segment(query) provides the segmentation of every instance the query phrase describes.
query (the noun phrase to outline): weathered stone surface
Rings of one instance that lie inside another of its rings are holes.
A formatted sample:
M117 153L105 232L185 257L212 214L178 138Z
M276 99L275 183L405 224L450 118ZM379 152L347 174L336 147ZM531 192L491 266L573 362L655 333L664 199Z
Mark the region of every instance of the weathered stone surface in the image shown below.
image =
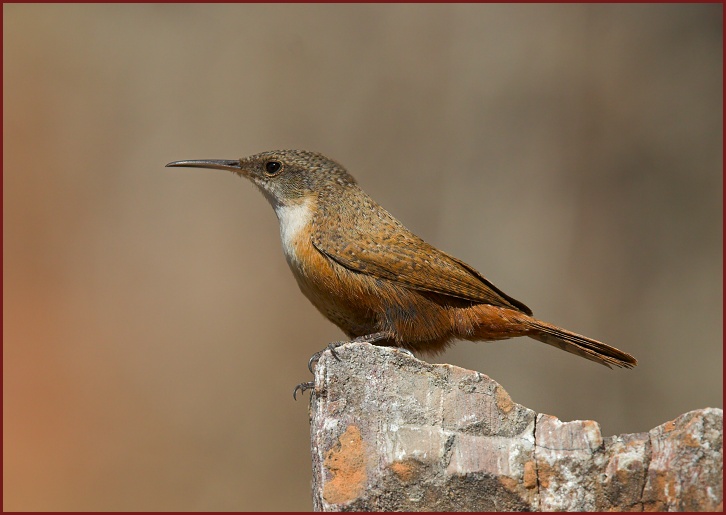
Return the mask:
M722 434L723 410L710 408L689 412L646 433L630 434L603 438L596 421L563 422L550 415L538 414L513 402L502 387L484 374L448 365L431 365L393 349L351 343L336 350L341 361L324 352L315 371L315 388L311 401L314 509L321 511L542 511L587 510L593 511L722 510L723 478Z

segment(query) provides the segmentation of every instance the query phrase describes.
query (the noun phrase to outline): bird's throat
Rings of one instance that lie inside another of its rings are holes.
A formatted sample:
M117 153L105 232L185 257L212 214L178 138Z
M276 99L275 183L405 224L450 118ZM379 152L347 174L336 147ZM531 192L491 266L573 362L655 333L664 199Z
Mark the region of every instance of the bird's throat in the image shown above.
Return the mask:
M298 255L299 247L302 238L306 238L310 233L310 226L313 216L314 199L310 198L304 198L297 202L289 204L282 204L275 206L275 211L279 221L281 239L284 252L287 259L291 265L300 263L300 256Z

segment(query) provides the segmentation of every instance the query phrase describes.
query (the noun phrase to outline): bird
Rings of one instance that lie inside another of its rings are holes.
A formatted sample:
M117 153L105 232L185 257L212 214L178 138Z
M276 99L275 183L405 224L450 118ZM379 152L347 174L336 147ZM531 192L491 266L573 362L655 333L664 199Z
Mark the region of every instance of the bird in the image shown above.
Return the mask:
M284 255L301 291L320 313L341 329L351 340L330 343L328 347L336 358L335 348L351 341L387 346L425 355L437 355L457 340L494 341L525 336L609 367L632 368L638 364L635 357L614 347L535 318L530 308L502 291L473 267L461 260L436 248L413 233L369 196L342 165L320 153L303 150L274 150L232 160L214 159L173 161L167 167L192 167L227 170L251 181L271 204L277 216ZM313 383L306 382L296 386L293 394L313 387ZM311 357L307 367L311 370L324 349Z

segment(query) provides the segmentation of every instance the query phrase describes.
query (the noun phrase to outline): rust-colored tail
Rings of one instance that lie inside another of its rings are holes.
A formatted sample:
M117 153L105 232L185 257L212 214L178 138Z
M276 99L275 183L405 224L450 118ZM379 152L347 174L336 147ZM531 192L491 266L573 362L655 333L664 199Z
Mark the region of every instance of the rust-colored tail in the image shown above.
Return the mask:
M530 323L532 330L528 336L541 342L548 344L611 368L612 365L624 368L632 368L637 365L637 360L632 355L598 341L580 335L539 320L531 319Z

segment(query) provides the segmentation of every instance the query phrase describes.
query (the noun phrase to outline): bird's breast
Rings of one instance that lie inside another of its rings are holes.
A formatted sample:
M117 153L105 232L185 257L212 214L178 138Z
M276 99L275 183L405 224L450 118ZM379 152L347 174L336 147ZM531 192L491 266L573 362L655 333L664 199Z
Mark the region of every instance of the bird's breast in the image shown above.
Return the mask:
M372 280L347 270L333 261L318 250L312 243L313 217L315 206L314 200L306 200L294 205L280 206L275 209L279 220L282 246L288 264L302 292L322 314L348 334L362 335L376 332L374 310L368 306L366 300L373 300L365 283Z

